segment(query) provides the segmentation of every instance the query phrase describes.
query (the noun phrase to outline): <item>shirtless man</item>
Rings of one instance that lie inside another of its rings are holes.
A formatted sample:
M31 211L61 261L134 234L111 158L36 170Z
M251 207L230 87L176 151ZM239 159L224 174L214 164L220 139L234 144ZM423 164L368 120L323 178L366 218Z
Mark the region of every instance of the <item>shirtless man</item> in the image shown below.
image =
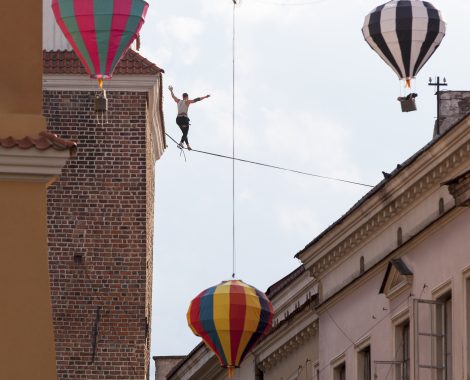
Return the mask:
M210 97L210 94L202 97L198 97L194 99L189 99L188 93L183 93L182 100L176 97L173 92L173 88L170 84L169 88L170 92L173 99L177 104L178 114L177 113L176 123L180 128L183 134L180 142L177 147L183 148L183 143L186 143L187 149L191 150L188 140L189 124L188 111L189 105Z

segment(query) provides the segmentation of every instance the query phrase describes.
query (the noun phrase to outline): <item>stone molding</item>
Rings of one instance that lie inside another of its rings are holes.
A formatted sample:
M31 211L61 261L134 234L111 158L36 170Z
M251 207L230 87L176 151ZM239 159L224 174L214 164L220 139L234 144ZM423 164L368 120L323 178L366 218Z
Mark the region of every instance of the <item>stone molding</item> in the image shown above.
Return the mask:
M97 80L86 75L74 74L45 74L43 77L43 90L58 91L94 91L98 92L99 88ZM157 85L161 75L116 75L110 80L104 81L104 88L108 91L130 91L147 92Z
M332 267L344 257L359 247L368 239L390 222L393 218L402 213L415 201L434 186L440 183L456 168L470 156L470 142L466 142L457 149L441 162L409 186L400 194L379 211L369 218L339 243L316 261L309 265L309 269L312 275L317 278Z
M185 364L176 369L172 369L167 376L168 379L189 379L196 375L206 378L212 378L218 374L223 373L223 369L214 353L204 344L199 344L197 348L184 359ZM210 361L213 364L207 365Z
M377 275L385 272L390 259L401 258L420 244L437 231L441 229L451 221L460 215L464 210L463 208L456 208L454 207L445 214L436 220L432 221L399 247L389 253L364 273L356 277L344 285L339 289L335 290L324 299L320 300L320 304L316 305L315 310L318 315L322 315L327 309L332 307L342 300L349 296Z
M29 149L13 148L6 148L0 147L0 181L11 181L48 182L60 175L62 169L70 155L70 150L65 150L61 151L50 149L43 151L33 148Z
M455 178L445 183L448 187L450 193L455 199L456 206L465 207L470 207L470 170Z
M258 363L258 367L262 370L269 370L273 368L285 358L290 355L301 346L317 334L318 330L318 321L313 321L315 322L310 323L305 327L293 336L286 342L273 352L267 356L262 360Z
M411 289L413 278L412 276L407 276L398 274L394 273L395 277L395 282L389 281L385 287L384 292L385 296L390 300L392 300L396 298L405 291Z

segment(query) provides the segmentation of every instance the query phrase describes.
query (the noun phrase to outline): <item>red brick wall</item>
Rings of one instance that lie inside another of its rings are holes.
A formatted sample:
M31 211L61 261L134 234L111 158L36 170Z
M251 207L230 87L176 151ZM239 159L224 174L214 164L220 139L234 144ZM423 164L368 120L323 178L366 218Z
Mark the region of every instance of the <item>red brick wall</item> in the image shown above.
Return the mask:
M44 91L44 115L48 120L49 130L78 143L78 156L69 161L59 180L48 189L49 263L56 344L58 379L136 379L143 380L148 376L150 331L153 218L153 159L151 134L146 127L147 94L136 92L108 92L109 108L107 125L97 125L93 108L93 93L74 91Z

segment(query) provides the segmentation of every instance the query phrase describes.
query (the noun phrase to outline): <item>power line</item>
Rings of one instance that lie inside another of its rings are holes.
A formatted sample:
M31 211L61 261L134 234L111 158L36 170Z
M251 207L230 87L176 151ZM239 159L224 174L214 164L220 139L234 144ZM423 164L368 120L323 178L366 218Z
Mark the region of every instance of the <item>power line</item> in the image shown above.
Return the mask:
M259 162L230 156L225 155L211 152L194 149L192 149L191 152L195 152L216 157L223 158L246 163L270 168L294 173L309 176L318 178L328 180L346 183L372 188L375 186L367 184L350 180L333 177L325 176L308 172L292 169L274 165ZM166 136L167 136L178 146L178 142L167 133L165 132Z
M320 4L321 3L327 2L329 0L323 0L303 1L298 2L286 1L279 1L259 0L252 0L252 1L263 4L268 5L280 6L285 7L286 7L307 6Z
M366 336L380 324L396 310L402 306L403 302L402 303L396 306L395 308L391 309L379 320L363 333L362 332L361 336ZM341 355L346 354L347 350L356 345L355 344L346 334L345 334L343 329L341 329L334 319L333 319L329 313L328 314L329 316L339 330L339 331L343 333L347 339L351 342L343 351ZM331 366L331 363L327 363L326 365L319 369L320 374L321 373ZM406 301L409 302L409 299L413 297L411 293Z
M232 251L233 256L232 259L232 265L233 269L232 274L232 278L235 279L236 267L236 256L235 233L235 53L236 31L235 17L236 13L235 9L236 5L236 0L233 0L234 3L233 8L233 25L232 48L232 230L233 239L232 246L233 244Z
M341 333L342 333L344 337L346 337L349 342L354 345L354 342L349 336L339 325L336 321L331 315L328 309L326 309L326 313L330 319Z
M361 334L361 336L366 336L388 317L392 315L397 309L401 308L404 302L404 301L393 308L390 308L386 314L383 317ZM355 346L355 343L349 338L332 317L328 310L327 311L328 315L335 325L345 336L350 342L350 343L343 351L341 355L345 354L351 347ZM418 299L421 299L427 287L427 283L424 283L421 293ZM321 373L332 365L329 363L319 369L320 374ZM411 292L406 300L409 304L410 299L416 299L414 295ZM387 376L388 378L388 373Z

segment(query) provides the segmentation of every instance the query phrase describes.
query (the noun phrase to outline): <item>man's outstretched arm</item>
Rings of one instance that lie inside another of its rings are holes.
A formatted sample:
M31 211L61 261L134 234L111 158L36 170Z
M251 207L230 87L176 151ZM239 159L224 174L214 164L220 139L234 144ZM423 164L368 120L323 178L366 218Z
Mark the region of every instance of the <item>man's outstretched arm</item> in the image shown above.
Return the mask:
M181 100L179 99L174 95L173 91L173 87L170 85L168 88L170 91L172 97L175 102L179 102Z
M202 100L210 97L210 95L205 95L207 96L199 97L196 98L188 101L191 103L195 103Z

